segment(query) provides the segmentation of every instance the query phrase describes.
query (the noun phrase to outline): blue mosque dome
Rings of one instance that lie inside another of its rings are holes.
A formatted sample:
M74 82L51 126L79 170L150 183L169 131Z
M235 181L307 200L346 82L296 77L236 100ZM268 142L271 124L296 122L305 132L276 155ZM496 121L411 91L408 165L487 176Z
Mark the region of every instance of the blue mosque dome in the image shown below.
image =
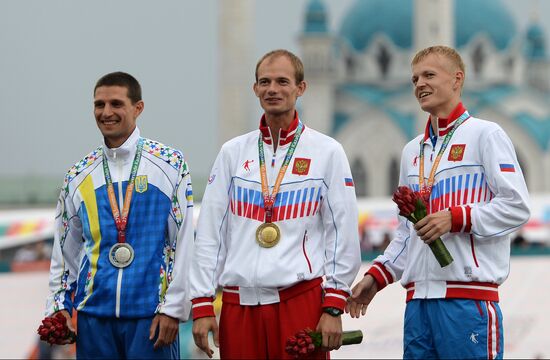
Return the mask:
M413 0L356 0L346 15L341 26L340 35L349 41L355 50L362 51L367 47L375 35L382 33L388 36L396 46L407 49L412 47L413 35ZM455 12L455 45L459 48L465 45L477 34L486 34L498 50L502 50L508 47L516 32L516 27L515 23L505 7L500 0L454 0Z
M321 0L311 0L307 7L305 19L305 26L304 33L326 33L328 29L327 28L327 15L325 7Z

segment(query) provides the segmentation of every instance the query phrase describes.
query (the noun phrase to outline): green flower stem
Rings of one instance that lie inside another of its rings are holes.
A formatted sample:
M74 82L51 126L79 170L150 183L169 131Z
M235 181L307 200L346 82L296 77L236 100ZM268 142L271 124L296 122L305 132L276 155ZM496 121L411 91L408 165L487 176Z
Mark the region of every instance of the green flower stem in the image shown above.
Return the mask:
M361 330L354 330L350 331L344 331L342 334L342 345L346 345L359 344L362 342L363 338L363 334Z
M351 331L343 331L342 336L342 345L346 345L359 344L363 341L363 334L361 330L353 330ZM312 338L313 343L316 348L321 347L322 343L322 337L321 333L317 332L311 332L307 334Z
M441 239L440 237L433 242L429 244L430 249L431 247L432 252L436 258L436 259L442 268L447 266L453 262L453 259L451 255Z
M429 246L436 259L442 268L447 266L451 264L454 260L450 253L441 239L440 237L433 242L429 244ZM426 216L425 210L420 209L420 211L414 211L416 212L405 217L415 225L418 221L415 215L418 212L419 220Z

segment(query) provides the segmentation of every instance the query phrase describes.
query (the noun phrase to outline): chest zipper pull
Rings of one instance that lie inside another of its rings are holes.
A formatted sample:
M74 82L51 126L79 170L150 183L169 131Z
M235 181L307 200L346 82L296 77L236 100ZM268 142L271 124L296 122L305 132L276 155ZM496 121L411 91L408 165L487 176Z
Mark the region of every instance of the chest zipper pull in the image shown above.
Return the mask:
M272 158L271 167L273 168L275 165L276 154L274 151Z

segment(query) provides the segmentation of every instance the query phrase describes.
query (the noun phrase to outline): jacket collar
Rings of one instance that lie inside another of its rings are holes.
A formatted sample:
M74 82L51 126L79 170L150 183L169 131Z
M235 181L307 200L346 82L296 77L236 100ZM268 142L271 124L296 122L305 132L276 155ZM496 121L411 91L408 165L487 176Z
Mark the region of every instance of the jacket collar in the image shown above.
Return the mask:
M447 118L438 118L438 129L433 129L435 134L438 136L445 136L449 131L453 129L457 119L466 111L466 110L461 101L450 114ZM427 122L424 136L423 140L424 142L430 138L431 116L430 114Z
M279 129L279 147L290 143L294 138L299 122L300 122L299 117L297 112L295 112L295 117L290 125L287 130ZM261 117L259 128L262 134L263 141L270 146L272 144L273 140L270 129L266 122L265 118L265 114ZM302 131L304 131L305 125Z
M109 148L103 141L103 150L109 160L113 161L122 159L125 162L132 161L136 151L137 143L140 137L140 131L138 127L136 127L130 136L120 147L116 148Z

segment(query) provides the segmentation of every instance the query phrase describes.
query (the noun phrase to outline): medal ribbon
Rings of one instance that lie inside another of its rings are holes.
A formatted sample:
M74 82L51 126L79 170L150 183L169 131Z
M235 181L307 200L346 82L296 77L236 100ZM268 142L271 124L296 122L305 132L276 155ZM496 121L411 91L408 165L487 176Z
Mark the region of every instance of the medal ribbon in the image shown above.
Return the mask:
M125 243L125 231L127 224L131 200L133 192L136 177L141 157L141 153L143 148L144 142L143 138L140 138L138 142L136 153L133 162L124 200L122 214L120 213L109 168L107 159L104 153L103 162L102 160L105 179L107 187L108 196L113 216L118 233L118 243Z
M273 208L276 196L278 192L284 176L297 145L303 129L303 125L301 121L299 123L293 139L288 149L283 163L279 171L275 184L273 188L273 192L269 195L269 189L266 170L265 159L263 144L262 134L260 133L258 141L259 155L260 169L262 192L264 201L265 219L265 223L271 223L272 221Z
M443 154L455 131L464 121L470 117L470 116L466 110L457 120L453 128L449 131L445 137L441 147L435 160L432 167L428 180L427 185L425 184L424 175L424 141L420 141L420 152L419 159L420 163L419 168L419 177L420 193L431 193L432 188L435 178L435 174L440 161Z

